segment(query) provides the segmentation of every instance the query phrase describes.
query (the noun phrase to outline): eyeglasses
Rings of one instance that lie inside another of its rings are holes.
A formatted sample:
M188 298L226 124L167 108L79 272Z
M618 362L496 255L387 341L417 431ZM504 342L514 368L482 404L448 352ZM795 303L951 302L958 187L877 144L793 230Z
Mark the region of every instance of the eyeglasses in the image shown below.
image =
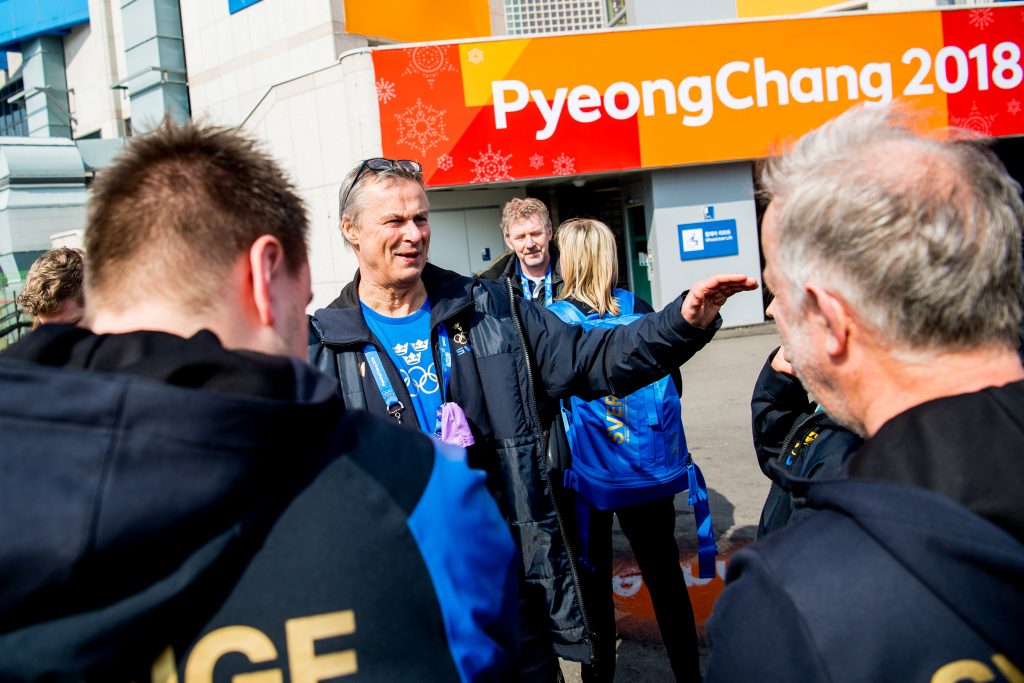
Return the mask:
M418 161L412 160L395 160L384 158L371 158L363 161L346 191L342 196L341 205L343 209L347 204L351 193L364 171L368 169L375 172L391 170L398 170L413 175L418 174L422 172L422 166Z

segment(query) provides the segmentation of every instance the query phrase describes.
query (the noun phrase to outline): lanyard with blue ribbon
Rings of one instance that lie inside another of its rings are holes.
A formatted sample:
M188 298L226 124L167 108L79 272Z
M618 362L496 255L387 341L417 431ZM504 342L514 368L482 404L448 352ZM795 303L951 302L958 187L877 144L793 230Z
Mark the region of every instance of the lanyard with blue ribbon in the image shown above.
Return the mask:
M549 306L553 301L551 270L550 264L544 278L545 306ZM535 298L531 295L532 289L532 283L520 269L522 287L524 294L530 298Z
M450 347L449 337L445 326L442 322L438 327L438 341L440 349L440 369L442 377L441 388L442 393L441 398L442 408L438 408L435 424L435 436L441 439L442 429L442 409L447 399L452 363L452 357Z
M398 398L388 377L376 347L372 344L366 344L363 348L364 354L370 366L373 375L387 407L388 412L398 423L402 422L401 412L406 408Z

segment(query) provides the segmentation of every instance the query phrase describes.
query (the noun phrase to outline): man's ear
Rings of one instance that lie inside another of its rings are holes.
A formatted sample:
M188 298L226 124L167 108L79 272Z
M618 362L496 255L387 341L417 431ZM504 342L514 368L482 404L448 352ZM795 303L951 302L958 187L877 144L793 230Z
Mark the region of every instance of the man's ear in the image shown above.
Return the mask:
M354 248L358 247L358 238L359 232L348 214L344 214L341 219L340 226L343 238Z
M512 244L507 233L506 232L503 236L504 242L506 246L510 251L514 251L514 249Z
M252 278L252 292L253 300L261 324L271 326L275 323L273 308L273 288L274 280L284 275L286 270L283 248L278 239L270 235L262 235L251 245L249 252L249 261Z
M847 350L849 333L852 317L845 301L831 292L817 285L808 283L805 287L809 307L812 315L818 316L823 323L827 334L825 349L826 353L833 358L843 355Z

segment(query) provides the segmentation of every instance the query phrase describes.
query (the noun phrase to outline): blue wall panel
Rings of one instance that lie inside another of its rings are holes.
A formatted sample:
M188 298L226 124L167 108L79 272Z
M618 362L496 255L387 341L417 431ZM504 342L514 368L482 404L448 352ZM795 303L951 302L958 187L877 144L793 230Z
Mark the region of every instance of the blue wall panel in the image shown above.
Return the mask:
M0 0L0 49L17 50L20 41L42 34L63 32L73 26L89 22L88 0Z
M229 13L233 14L262 0L228 0L229 9Z

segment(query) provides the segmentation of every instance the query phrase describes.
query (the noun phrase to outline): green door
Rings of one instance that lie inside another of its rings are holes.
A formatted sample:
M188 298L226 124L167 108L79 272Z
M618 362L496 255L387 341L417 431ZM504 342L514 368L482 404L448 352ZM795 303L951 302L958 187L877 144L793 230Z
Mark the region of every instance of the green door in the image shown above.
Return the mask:
M626 211L627 224L626 237L631 246L630 275L634 294L650 303L651 299L651 290L647 266L647 257L648 251L646 222L644 209L642 205L628 207Z

